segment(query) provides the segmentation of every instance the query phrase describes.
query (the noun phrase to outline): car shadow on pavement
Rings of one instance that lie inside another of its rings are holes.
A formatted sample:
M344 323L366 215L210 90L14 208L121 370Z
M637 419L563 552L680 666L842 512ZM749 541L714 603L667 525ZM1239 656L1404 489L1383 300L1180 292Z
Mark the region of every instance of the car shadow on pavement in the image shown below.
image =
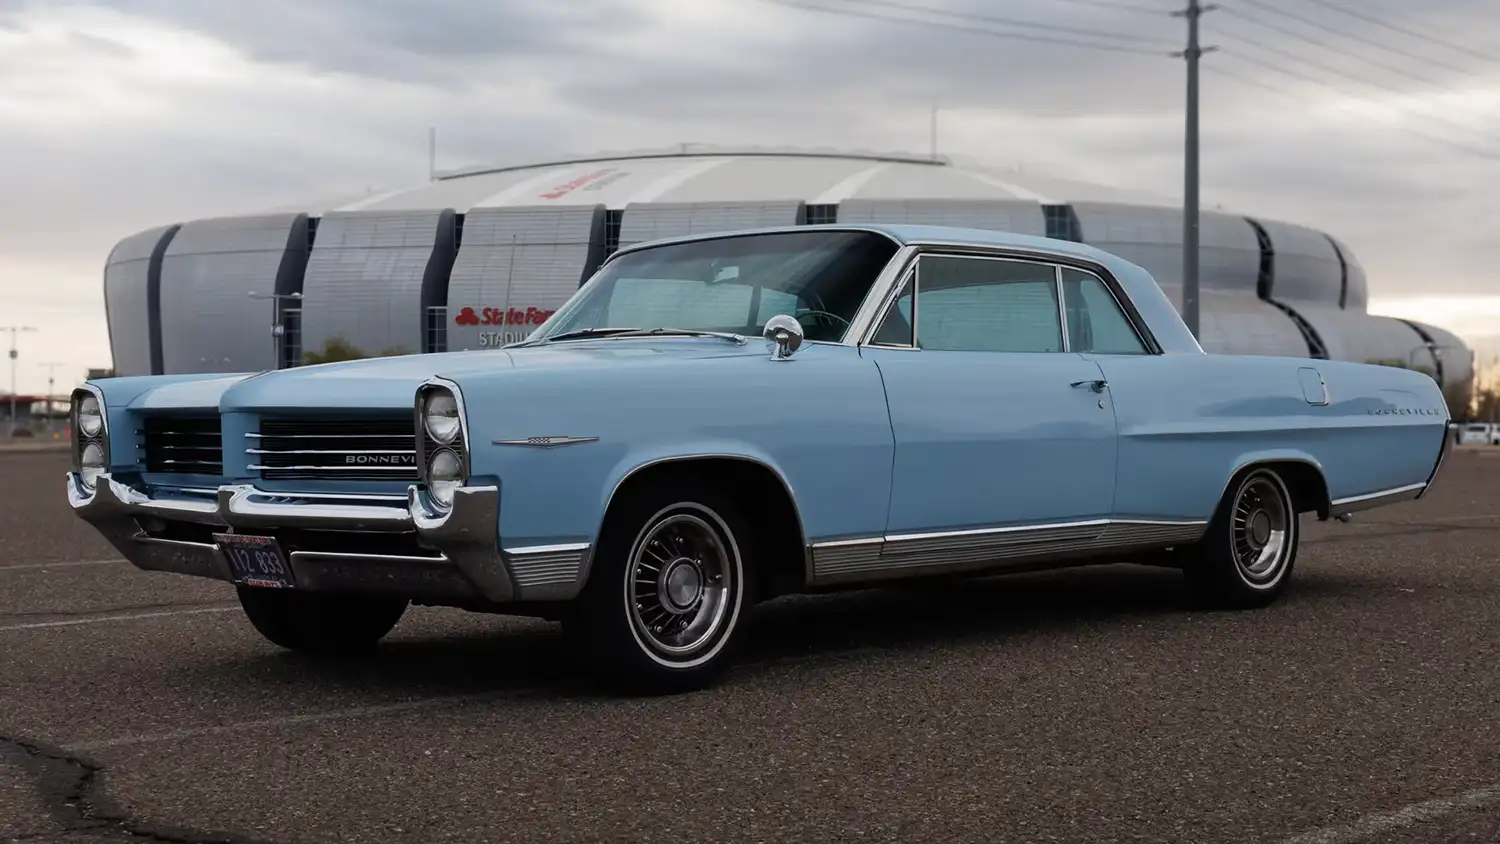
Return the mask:
M941 646L961 647L1039 633L1068 635L1068 631L1205 613L1191 608L1181 574L1172 570L1127 566L1112 566L978 579L941 581L813 596L792 596L768 602L750 616L746 640L725 683L753 682L762 668L789 663L809 663L878 651L890 653ZM280 652L212 667L218 681L321 687L332 684L365 688L379 696L535 695L590 698L606 693L590 684L569 653L556 623L511 619L500 629L466 627L447 635L386 640L371 655L333 659ZM1359 589L1361 585L1304 572L1278 605L1258 612L1282 612L1308 602Z

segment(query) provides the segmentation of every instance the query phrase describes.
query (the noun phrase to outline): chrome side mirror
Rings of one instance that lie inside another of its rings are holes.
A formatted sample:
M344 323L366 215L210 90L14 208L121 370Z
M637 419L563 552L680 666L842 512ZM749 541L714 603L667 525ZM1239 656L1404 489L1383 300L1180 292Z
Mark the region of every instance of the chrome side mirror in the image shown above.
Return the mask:
M783 314L774 316L767 321L762 334L774 344L772 351L772 360L786 360L795 353L803 341L804 331L800 323L793 317Z

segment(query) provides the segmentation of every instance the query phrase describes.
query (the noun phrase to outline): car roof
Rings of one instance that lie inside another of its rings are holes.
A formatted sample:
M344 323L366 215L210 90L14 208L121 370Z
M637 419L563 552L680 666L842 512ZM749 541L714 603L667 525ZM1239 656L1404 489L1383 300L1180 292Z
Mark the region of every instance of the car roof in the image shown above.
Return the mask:
M674 243L761 234L818 231L863 231L880 233L903 246L915 244L950 244L1038 251L1085 260L1105 268L1120 284L1164 351L1170 353L1203 353L1203 349L1188 329L1153 275L1142 267L1116 254L1079 242L1011 232L953 226L851 222L809 225L780 225L662 237L621 247L615 255L643 248Z
M1041 236L1002 231L954 226L910 224L831 224L820 226L805 226L801 228L863 228L882 232L903 243L957 242L988 246L1044 249L1049 251L1093 259L1100 262L1119 260L1118 257L1083 243Z
M883 234L904 246L917 243L953 243L970 245L1042 250L1089 260L1109 266L1129 263L1119 256L1083 243L1020 233L957 226L852 222L806 225L778 225L659 237L621 247L620 251L632 251L639 248L681 242L783 232L834 231L869 231Z

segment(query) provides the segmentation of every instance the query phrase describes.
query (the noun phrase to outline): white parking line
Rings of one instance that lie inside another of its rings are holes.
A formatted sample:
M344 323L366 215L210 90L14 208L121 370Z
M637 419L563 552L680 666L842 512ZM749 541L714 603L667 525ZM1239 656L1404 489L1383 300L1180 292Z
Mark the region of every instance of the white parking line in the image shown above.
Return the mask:
M125 615L102 616L56 621L27 623L4 626L0 626L0 632L28 630L134 620L211 613L227 612L241 610L237 605L229 607L213 607L131 614Z
M142 734L68 745L69 752L87 752L120 747L174 741L335 720L384 715L456 705L464 703L507 698L519 698L536 693L531 691L511 690L424 698L415 700L288 716L209 727L183 729L153 734Z
M124 558L109 559L77 561L66 561L47 563L34 563L4 566L0 566L0 572L10 571L93 566L126 563Z
M1471 791L1455 797L1438 799L1410 805L1394 811L1367 815L1348 825L1314 830L1286 840L1283 844L1354 844L1393 830L1405 828L1467 810L1485 808L1500 803L1500 784Z

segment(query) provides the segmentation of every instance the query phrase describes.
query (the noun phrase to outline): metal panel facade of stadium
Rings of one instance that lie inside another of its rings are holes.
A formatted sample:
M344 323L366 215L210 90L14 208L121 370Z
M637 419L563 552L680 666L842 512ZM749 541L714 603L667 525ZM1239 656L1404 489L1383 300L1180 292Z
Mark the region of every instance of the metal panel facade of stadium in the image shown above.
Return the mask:
M337 337L366 354L478 349L486 335L520 340L566 299L616 247L657 237L771 225L872 222L941 224L1005 230L1084 242L1120 255L1152 271L1172 300L1181 304L1181 212L1178 208L1117 202L973 198L840 198L833 202L762 199L706 200L698 196L734 194L734 185L693 186L694 201L634 201L612 208L575 189L608 170L597 164L577 168L584 175L560 182L517 168L475 185L434 183L421 198L357 204L322 214L282 214L205 220L152 229L122 240L105 263L105 299L117 374L250 371L301 363L303 353ZM1277 221L1204 211L1201 221L1201 343L1208 352L1283 355L1394 363L1427 369L1446 387L1465 385L1472 376L1472 355L1453 334L1421 323L1368 315L1365 272L1345 244L1318 231ZM795 165L829 167L845 183L903 176L835 158L822 162L797 159ZM576 193L569 204L506 204L538 189ZM708 180L717 162L693 165L693 175ZM663 167L655 178L687 183Z

